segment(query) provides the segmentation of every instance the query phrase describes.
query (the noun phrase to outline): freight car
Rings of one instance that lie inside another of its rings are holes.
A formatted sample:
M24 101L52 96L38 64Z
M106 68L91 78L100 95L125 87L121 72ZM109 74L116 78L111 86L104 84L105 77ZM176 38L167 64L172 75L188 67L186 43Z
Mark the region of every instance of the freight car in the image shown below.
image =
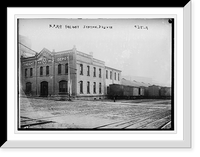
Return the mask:
M118 84L111 84L109 87L110 91L109 92L109 96L110 98L123 99L134 99L144 97L145 92L144 88L137 87L131 86L122 85Z
M161 86L152 85L148 87L141 87L143 86L138 87L125 85L117 84L111 84L109 87L109 98L114 99L112 98L119 99L130 99L147 98L156 98L160 99L167 98L171 98L171 87L159 87Z
M160 90L160 97L163 98L168 98L166 99L171 98L171 88L169 87L161 87Z
M152 85L148 87L147 90L146 94L147 98L159 98L160 96L160 87L155 85Z

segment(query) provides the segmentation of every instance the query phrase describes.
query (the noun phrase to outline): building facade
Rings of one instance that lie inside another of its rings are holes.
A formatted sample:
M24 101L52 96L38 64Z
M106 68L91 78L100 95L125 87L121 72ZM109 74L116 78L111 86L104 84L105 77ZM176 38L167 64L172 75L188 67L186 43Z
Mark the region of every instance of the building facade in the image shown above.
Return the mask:
M121 71L119 70L108 67L105 66L105 62L94 58L92 54L87 54L76 50L75 46L73 49L64 51L56 52L52 52L44 48L41 52L31 57L21 57L21 69L20 73L21 79L22 94L33 96L52 97L68 96L73 97L82 97L90 99L103 98L107 95L107 89L110 83L121 83Z

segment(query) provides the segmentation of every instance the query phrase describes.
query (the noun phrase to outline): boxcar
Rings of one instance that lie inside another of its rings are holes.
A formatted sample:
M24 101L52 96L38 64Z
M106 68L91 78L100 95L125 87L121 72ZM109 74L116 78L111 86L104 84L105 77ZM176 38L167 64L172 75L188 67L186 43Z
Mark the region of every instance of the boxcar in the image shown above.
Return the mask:
M133 87L133 96L138 96L136 97L140 96L139 92L140 88L138 87Z
M171 87L161 87L160 90L160 97L165 98L170 98L171 96Z
M118 84L112 84L110 85L109 86L109 95L110 97L119 96L123 96L124 95L123 86Z
M148 98L158 98L160 95L160 90L159 86L153 85L151 87L150 85L147 89L148 96L147 94Z
M111 84L109 87L109 95L112 99L113 97L120 98L124 98L128 99L135 98L139 96L140 96L139 93L139 88L137 87L123 85L115 84Z

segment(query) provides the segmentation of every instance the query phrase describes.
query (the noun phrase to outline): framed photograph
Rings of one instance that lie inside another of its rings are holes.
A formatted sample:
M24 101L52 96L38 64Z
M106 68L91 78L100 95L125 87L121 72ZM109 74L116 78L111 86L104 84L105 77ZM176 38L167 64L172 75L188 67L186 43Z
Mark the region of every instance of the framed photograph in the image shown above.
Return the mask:
M92 7L40 8L7 8L7 132L7 139L1 147L77 147L81 148L88 147L96 148L101 147L134 147L191 147L191 74L191 45L190 30L191 2L189 1L179 6L143 7Z

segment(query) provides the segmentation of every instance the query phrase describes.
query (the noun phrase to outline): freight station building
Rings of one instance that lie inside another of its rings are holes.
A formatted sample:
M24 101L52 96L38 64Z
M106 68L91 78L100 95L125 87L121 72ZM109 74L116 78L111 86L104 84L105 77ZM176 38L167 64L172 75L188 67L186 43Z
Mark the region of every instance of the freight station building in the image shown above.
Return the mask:
M121 71L110 67L105 66L105 62L94 58L92 53L88 54L78 51L75 46L73 49L64 51L56 52L52 51L52 52L45 48L39 53L31 57L21 57L20 71L21 89L20 94L25 94L30 96L53 97L69 97L79 98L96 99L105 98L109 90L109 84L121 84Z

